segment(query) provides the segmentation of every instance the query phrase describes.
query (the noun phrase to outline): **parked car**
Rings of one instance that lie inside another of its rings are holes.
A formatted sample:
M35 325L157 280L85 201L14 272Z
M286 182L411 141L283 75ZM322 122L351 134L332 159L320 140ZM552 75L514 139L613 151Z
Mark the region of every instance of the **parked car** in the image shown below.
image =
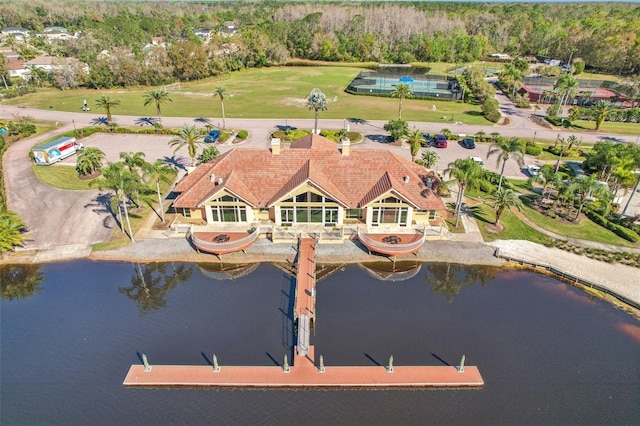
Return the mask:
M220 131L218 130L211 130L208 135L204 138L204 142L207 143L212 143L216 141L219 137L220 135Z
M435 145L439 148L447 148L447 141L446 137L442 134L437 134L435 140Z
M539 166L533 165L528 165L527 167L527 171L530 176L536 176L539 174L540 168Z
M461 145L465 148L470 149L474 149L475 147L475 143L473 138L471 137L464 137L461 141Z
M484 163L482 159L480 157L472 156L471 155L470 159L478 164L482 167L484 167Z
M424 140L425 141L420 144L424 147L428 147L432 145L433 141L433 139L429 133L425 133L423 134Z

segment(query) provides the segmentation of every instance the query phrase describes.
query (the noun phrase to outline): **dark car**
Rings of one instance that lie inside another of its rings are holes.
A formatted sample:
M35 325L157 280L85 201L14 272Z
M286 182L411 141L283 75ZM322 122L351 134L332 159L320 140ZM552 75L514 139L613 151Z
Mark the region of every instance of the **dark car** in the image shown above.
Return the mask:
M446 148L447 146L447 141L446 137L442 134L437 134L435 140L435 145L439 148Z
M472 137L466 137L462 139L461 144L464 148L470 149L474 149L475 147L475 143Z
M421 144L424 148L425 147L431 146L433 140L430 134L429 133L425 133L423 134L424 140Z
M208 135L204 138L204 142L207 143L212 143L216 141L219 138L220 132L219 130L211 130Z

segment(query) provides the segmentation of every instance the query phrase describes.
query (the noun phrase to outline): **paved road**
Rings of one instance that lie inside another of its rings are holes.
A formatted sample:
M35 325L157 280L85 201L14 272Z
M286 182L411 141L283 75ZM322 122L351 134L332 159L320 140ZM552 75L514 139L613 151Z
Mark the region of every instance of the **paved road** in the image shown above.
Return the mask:
M24 249L48 249L60 246L73 246L88 247L92 244L107 240L116 223L108 212L108 194L97 190L79 191L66 191L48 187L36 179L31 171L32 164L28 157L28 152L33 146L58 133L87 126L100 115L89 113L71 113L58 111L29 109L0 105L0 117L11 118L16 115L28 115L36 119L61 123L58 131L14 143L4 156L8 207L21 215L28 225L30 239ZM168 145L169 136L97 134L84 140L85 146L97 146L106 153L108 161L117 161L121 151L145 151L147 162L162 158L182 169L189 163L185 150L174 153ZM453 124L446 126L455 133L475 134L479 129L489 133L496 131L505 136L530 137L535 130L538 139L555 139L558 133L539 127L530 121L527 114L513 107L505 96L497 95L502 111L510 120L507 126L476 126ZM285 125L301 128L313 127L313 119L240 119L226 118L227 127L249 130L250 138L240 146L251 147L269 147L268 134L279 126ZM374 148L392 150L408 158L410 154L407 146L402 147L382 142L387 133L383 129L384 121L371 121L345 122L345 120L328 119L320 121L320 126L327 128L341 128L346 124L353 130L365 134L363 143L356 145L352 149ZM466 150L453 141L447 149L436 149L440 157L436 169L442 171L452 161L472 155L483 158L487 168L497 171L497 165L494 159L485 160L489 144L479 144L475 150ZM444 127L441 123L410 122L408 126L435 134ZM163 124L168 127L180 127L185 124L194 124L193 118L175 117L163 117ZM595 142L602 139L629 140L628 136L585 133L583 137L585 141ZM508 162L505 171L506 176L520 178L527 177L515 162ZM115 115L113 120L122 125L134 126L139 117ZM239 145L228 145L218 147L223 152ZM77 157L73 156L62 163L72 165ZM527 158L526 163L531 164L537 161L533 158ZM212 122L217 123L218 119L212 118Z

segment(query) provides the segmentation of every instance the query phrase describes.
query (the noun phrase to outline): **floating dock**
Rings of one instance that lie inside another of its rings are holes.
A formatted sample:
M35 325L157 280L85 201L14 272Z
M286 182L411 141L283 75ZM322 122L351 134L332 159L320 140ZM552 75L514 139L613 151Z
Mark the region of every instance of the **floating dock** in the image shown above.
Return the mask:
M298 322L298 345L294 349L292 366L287 365L286 359L282 366L220 366L215 359L212 365L197 366L181 365L150 365L143 354L144 365L132 365L122 384L126 386L254 387L259 388L364 388L368 387L385 388L398 387L402 388L417 387L425 388L432 387L449 388L482 387L484 383L477 366L393 366L392 359L387 366L325 366L321 359L316 363L314 346L310 345L310 322L315 320L315 241L310 238L300 238L298 256L295 311Z

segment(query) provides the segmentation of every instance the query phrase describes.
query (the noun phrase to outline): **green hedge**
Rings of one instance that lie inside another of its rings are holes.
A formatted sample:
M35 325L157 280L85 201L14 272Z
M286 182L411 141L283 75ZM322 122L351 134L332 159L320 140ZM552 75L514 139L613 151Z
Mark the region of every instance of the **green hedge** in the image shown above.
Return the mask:
M640 235L633 231L620 225L611 222L604 217L597 213L589 209L585 209L584 212L588 218L597 224L604 227L609 230L613 232L620 237L634 243L640 242Z
M525 147L525 151L527 155L536 156L540 155L542 152L543 148L541 146L535 145L537 146L527 146Z
M245 130L241 130L237 133L236 137L243 140L247 138L248 136L248 132Z

